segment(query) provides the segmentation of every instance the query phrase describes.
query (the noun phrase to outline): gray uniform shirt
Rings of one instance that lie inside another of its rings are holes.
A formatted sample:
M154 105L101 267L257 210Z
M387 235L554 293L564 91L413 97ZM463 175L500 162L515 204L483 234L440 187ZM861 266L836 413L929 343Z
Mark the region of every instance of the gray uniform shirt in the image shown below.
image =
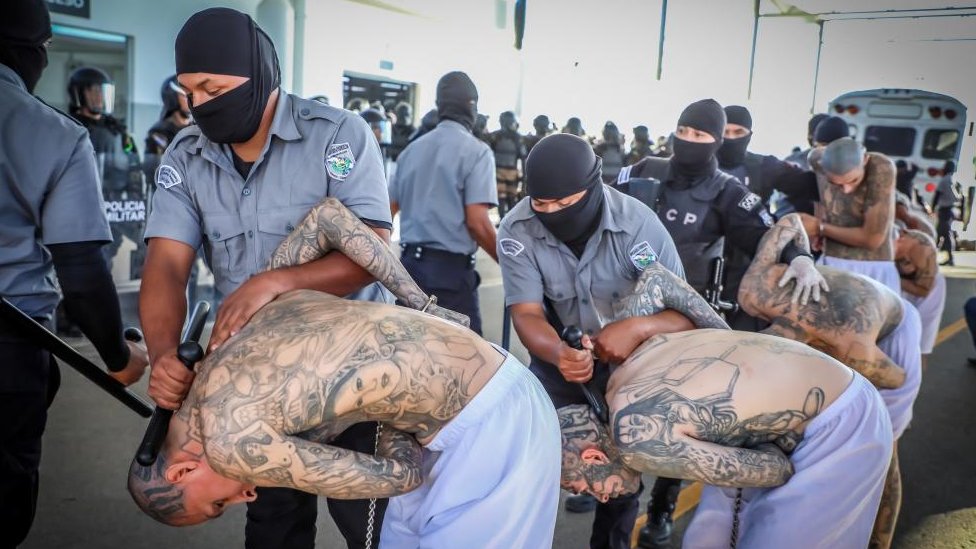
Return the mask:
M46 105L29 94L19 76L7 66L0 65L0 200L0 294L32 317L50 319L60 298L51 257L44 245L88 241L110 242L112 238L105 215L93 149L86 129L71 118Z
M684 271L672 239L653 211L637 200L601 184L605 196L603 216L597 230L590 238L581 258L577 259L567 246L551 234L535 215L528 200L523 200L503 219L498 232L498 255L503 277L506 305L521 303L544 303L544 297L551 302L555 313L564 326L577 325L590 335L599 333L603 326L613 321L613 303L632 292L635 283L643 269L651 261L660 261L667 269L684 279Z
M226 295L234 291L251 276L266 269L271 254L313 206L328 196L337 198L356 215L374 225L390 228L391 219L381 154L375 139L366 122L353 113L281 92L270 129L271 138L245 180L235 169L229 148L209 141L195 125L183 129L166 150L156 171L156 188L145 234L146 239L160 237L180 241L196 249L202 245L208 264L214 273L216 288ZM355 294L356 299L391 301L392 297L376 283Z
M939 182L936 191L940 194L936 206L938 208L950 208L954 206L956 201L956 196L952 184L952 175L944 175Z
M400 242L416 244L454 253L469 255L476 252L478 245L469 233L465 221L465 205L480 203L498 205L493 155L491 149L460 124L451 120L443 120L436 128L409 145L398 158L396 172L390 185L390 199L398 203L400 211Z

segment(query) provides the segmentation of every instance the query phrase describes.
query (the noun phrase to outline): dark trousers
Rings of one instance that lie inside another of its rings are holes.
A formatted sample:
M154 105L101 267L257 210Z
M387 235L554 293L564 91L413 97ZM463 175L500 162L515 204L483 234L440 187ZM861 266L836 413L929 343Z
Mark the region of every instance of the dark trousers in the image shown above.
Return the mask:
M590 541L590 549L629 549L632 532L640 509L639 499L643 489L642 483L639 490L634 494L611 499L606 503L598 504L595 513Z
M0 549L15 548L27 537L35 516L39 485L39 466L41 458L42 437L47 419L47 410L61 384L57 365L47 352L27 343L0 340L0 354L3 358L3 366L0 370L0 434Z
M312 549L315 545L317 506L318 497L313 494L286 488L257 488L257 499L247 505L247 520L245 530L245 548L250 549ZM329 512L350 549L365 549L366 539L369 500L343 500L327 499ZM349 428L332 441L331 445L368 454L374 454L376 423L362 423ZM383 517L388 500L377 499L371 549L375 549L378 545Z
M948 252L950 260L952 258L953 244L952 239L951 224L954 219L953 211L951 207L942 207L938 209L937 228L937 239L940 246L940 250Z
M470 318L470 329L481 336L482 332L478 289L481 280L469 256L444 252L425 248L420 254L416 254L416 246L405 245L401 258L402 263L411 276L426 293L436 295L438 305L466 315Z

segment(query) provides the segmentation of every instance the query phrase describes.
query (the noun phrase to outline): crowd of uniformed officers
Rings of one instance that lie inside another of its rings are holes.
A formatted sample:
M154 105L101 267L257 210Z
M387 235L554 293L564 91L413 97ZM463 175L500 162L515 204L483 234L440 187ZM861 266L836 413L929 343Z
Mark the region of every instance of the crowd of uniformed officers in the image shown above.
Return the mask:
M53 328L56 307L91 340L112 375L129 385L152 363L150 393L159 406L177 409L193 377L175 356L199 253L203 254L222 300L211 339L216 344L236 332L256 310L287 290L306 287L358 299L392 302L391 295L344 257L335 255L284 271L264 271L271 253L314 204L332 195L388 242L398 212L402 263L425 291L438 297L439 304L470 316L473 331L482 332L475 253L481 249L502 266L506 306L535 371L557 406L585 402L575 382L607 383L608 363L626 359L627 342L647 334L689 329L687 319L671 311L650 317L653 327L624 322L608 323L610 304L625 291L635 264L658 260L709 298L736 329L758 331L763 325L734 307L739 282L774 214L812 211L819 191L806 174L802 153L793 163L748 151L754 124L748 109L701 99L684 108L670 136L652 141L647 126L635 126L629 151L619 127L607 121L599 139L587 138L579 118L570 118L559 133L547 115L535 116L532 134L522 136L515 112L500 113L498 130L487 133L475 83L463 72L448 72L436 85L436 105L414 129L412 106L401 103L388 114L366 102L358 113L294 95L281 88L277 54L270 39L248 16L226 8L196 13L196 25L213 31L176 37L176 75L162 82L160 119L148 132L142 161L123 123L112 116L113 81L97 67L83 67L71 75L68 91L71 113L60 113L31 95L44 67L52 28L43 0L18 1L0 25L0 293L37 321ZM0 377L0 547L14 547L26 537L36 507L41 436L58 384L58 369L47 350L0 323L0 354L6 358ZM259 488L259 498L247 506L246 546L250 548L313 547L318 498L295 490ZM568 498L568 511L595 511L591 548L627 548L639 510L637 493L600 503L585 493ZM133 262L142 278L140 317L147 347L123 340L120 310L109 268L124 235L138 245ZM668 543L679 480L657 479L639 544L657 548ZM351 548L364 546L368 502L328 500L328 509ZM810 146L848 135L844 121L818 114L807 129ZM563 140L580 164L557 169L533 149L543 139ZM105 203L148 200L146 220L110 222ZM361 451L372 451L374 427L362 425L345 432L335 444ZM557 335L568 324L578 325L594 342L596 355L568 347ZM806 252L788 248L782 262L810 259ZM724 279L714 276L719 264L726 266Z

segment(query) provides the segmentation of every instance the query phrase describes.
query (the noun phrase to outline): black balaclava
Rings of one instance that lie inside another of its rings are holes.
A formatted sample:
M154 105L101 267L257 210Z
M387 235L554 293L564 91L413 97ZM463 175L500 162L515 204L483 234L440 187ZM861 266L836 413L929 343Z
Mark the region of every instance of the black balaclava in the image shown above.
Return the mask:
M725 138L723 143L716 154L720 167L725 168L733 168L737 166L742 165L745 161L747 151L752 135L752 119L751 115L746 107L735 105L731 105L724 108L727 119L727 124L736 124L744 127L750 130L749 134L743 137L734 139Z
M466 73L459 71L455 71L446 74L439 80L436 90L436 104L440 120L451 120L461 124L469 130L473 128L477 115L477 109L478 93L475 85Z
M602 132L603 138L605 142L610 143L616 144L621 141L618 127L611 121L606 122Z
M23 80L28 91L32 93L48 61L45 43L52 37L50 18L45 0L15 0L6 3L4 7L4 17L0 19L0 63L9 67Z
M199 12L190 17L179 32L175 45L177 74L204 73L238 76L250 78L245 83L198 106L190 104L192 116L203 134L214 143L242 143L253 137L258 129L270 96L280 83L280 70L273 43L248 15L228 8L211 8Z
M602 179L602 163L585 140L571 134L560 133L548 136L540 140L532 149L525 162L525 182L527 196L536 199L560 199L584 191L588 191L577 203L558 211L549 213L534 211L535 216L556 238L566 244L576 256L580 258L590 236L596 231L602 218L604 198Z
M829 144L841 138L850 137L850 130L846 121L839 117L835 116L828 116L821 121L817 126L814 133L814 143Z
M544 115L538 115L533 121L533 126L535 131L537 135L544 135L548 133L550 128L550 120L548 116Z
M819 113L812 116L808 123L808 142L811 148L815 145L814 137L817 126L825 119L830 115L824 113Z
M717 169L716 151L722 146L726 116L722 106L713 99L704 99L691 104L680 115L677 125L689 127L708 133L716 139L711 143L697 143L674 137L673 142L673 156L671 160L672 178L679 183L692 183L702 177L714 173Z

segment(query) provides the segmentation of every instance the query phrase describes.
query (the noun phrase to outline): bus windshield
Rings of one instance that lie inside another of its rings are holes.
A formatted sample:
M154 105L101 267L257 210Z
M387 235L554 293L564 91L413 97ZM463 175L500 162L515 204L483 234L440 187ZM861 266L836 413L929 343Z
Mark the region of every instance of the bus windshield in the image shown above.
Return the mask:
M864 145L868 151L879 152L886 155L900 157L907 157L913 154L916 132L915 128L903 127L879 126L868 126L865 130L863 141Z

